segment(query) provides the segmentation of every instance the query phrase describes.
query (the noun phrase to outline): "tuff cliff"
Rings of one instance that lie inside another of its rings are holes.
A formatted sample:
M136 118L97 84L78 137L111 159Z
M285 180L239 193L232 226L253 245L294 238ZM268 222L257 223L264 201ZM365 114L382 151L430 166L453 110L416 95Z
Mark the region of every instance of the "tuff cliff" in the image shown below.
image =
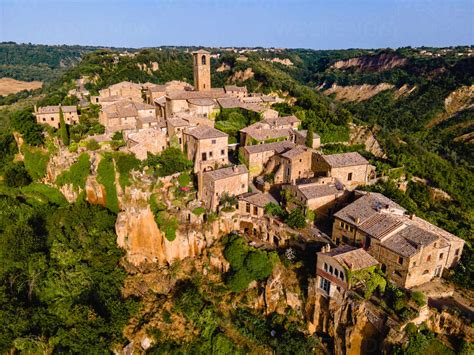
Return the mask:
M395 54L387 53L383 53L378 55L363 56L344 60L337 61L332 64L330 68L335 69L339 69L343 70L351 68L354 68L359 71L374 71L379 72L391 69L398 67L403 66L408 63L408 59Z

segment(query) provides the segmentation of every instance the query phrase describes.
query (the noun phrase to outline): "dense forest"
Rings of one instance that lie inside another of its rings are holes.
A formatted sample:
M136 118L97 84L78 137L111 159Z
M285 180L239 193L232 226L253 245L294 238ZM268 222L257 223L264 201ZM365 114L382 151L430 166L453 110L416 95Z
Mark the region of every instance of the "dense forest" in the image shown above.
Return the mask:
M49 156L55 149L45 137L45 132L59 139L61 134L35 124L32 105L70 104L77 102L67 95L79 78L89 78L86 87L92 94L109 85L123 81L162 83L172 80L192 81L192 48L149 48L140 50L73 46L46 46L6 42L0 44L0 77L44 81L48 84L40 91L15 94L0 106L0 302L0 352L4 353L14 348L21 352L103 353L105 349L121 349L125 344L123 329L141 306L140 300L124 297L121 291L127 275L121 263L123 253L116 245L115 224L118 208L116 199L104 207L88 205L81 196L75 204L69 204L58 189L41 183ZM277 94L286 101L272 106L283 115L294 114L302 120L303 127L320 134L325 151L360 151L381 171L390 176L390 180L365 188L383 193L407 209L466 240L462 262L449 277L460 286L472 289L474 265L472 250L474 231L474 158L472 137L474 118L472 91L453 108L446 105L446 100L454 91L474 85L474 58L454 54L468 48L460 47L440 56L424 57L420 50L441 53L441 49L357 49L326 51L295 49L268 51L263 49L242 53L219 49L211 49L218 57L212 59L212 85L217 88L230 83L247 86L249 91ZM298 347L303 353L314 346L313 339L305 339L298 321L288 321L293 315L258 317L243 308L227 310L228 321L211 295L225 301L230 291L238 293L253 281L267 278L279 256L247 247L236 236L222 240L225 256L232 267L226 277L226 289L196 278L176 288L172 295L176 301L173 310L186 324L195 327L194 337L182 344L165 339L157 328L153 335L157 342L150 353L198 351L220 353L239 352L222 330L230 324L255 343L257 347L270 344L270 350L281 353ZM388 83L392 87L361 101L338 100L324 92L335 84L346 87L366 84L375 85ZM227 132L236 143L239 130L258 118L242 110L223 110L216 119L216 127ZM382 159L364 150L364 144L349 144L352 125L374 128L386 157ZM69 131L75 150L81 139L104 130L96 121L98 107L81 108L81 124ZM118 169L127 172L140 163L114 153L102 160L99 177L107 189L110 182L113 186L114 158ZM84 186L90 161L84 156L57 180ZM189 162L177 152L169 150L160 157L150 156L146 162L164 163L170 169L181 163L189 168ZM435 187L446 193L449 198L439 199L432 195ZM20 150L13 133L21 134L25 144ZM288 59L293 65L271 62L271 58ZM162 167L155 172L160 176L173 172ZM403 86L413 89L408 94L398 94ZM399 190L397 183L406 181L406 191ZM355 58L358 63L334 65ZM282 337L268 335L276 329ZM24 158L21 163L17 158L20 151ZM397 176L389 175L396 168ZM253 73L244 78L243 72ZM120 136L115 143L123 143Z

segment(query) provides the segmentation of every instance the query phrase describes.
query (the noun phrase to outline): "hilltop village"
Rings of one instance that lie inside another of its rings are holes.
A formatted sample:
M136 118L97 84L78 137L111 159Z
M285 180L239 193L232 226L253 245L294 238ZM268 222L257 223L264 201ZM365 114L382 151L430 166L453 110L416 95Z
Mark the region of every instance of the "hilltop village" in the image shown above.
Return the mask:
M211 86L211 52L199 50L192 53L194 85L181 81L171 81L164 84L121 82L100 90L99 95L90 95L79 79L77 88L69 92L80 100L82 106L99 105L98 122L105 127L105 132L91 135L86 144L68 150L63 147L48 163L47 182L59 184L69 203L84 195L90 203L101 204L117 212L116 232L118 245L125 250L127 262L138 268L148 264L169 265L187 258L208 255L210 267L225 273L236 266L213 254L215 242L225 237L241 235L254 249L269 251L285 248L291 261L293 249L306 253L314 268L305 275L307 304L304 308L302 299L283 285L275 296L270 281L265 287L263 303L267 310L277 310L279 296L292 308L305 313L309 333L333 332L337 326L336 315L343 322L339 312L350 304L349 299L362 295L369 299L374 289L385 288L386 279L405 292L415 291L440 278L457 265L463 252L464 240L413 214L380 193L367 191L367 187L384 178L366 158L357 152L323 154L321 136L310 127L303 129L301 120L294 115L283 116L271 106L286 101L277 95L248 92L246 86L228 85L218 89ZM57 129L78 125L81 117L76 105L35 107L36 122ZM232 135L216 128L216 117L236 109L251 117L249 124ZM129 154L141 162L156 161L184 165L181 171L158 175L152 169L140 171L137 164L122 169ZM373 305L354 312L353 318L360 311L381 334L392 328L391 318L372 310ZM84 186L77 186L63 174L69 170L83 169L86 173ZM256 279L235 280L235 291L254 288ZM430 317L424 308L409 320L420 324ZM108 180L102 176L106 164L115 174ZM349 345L343 341L335 345L338 353L343 353ZM146 349L150 344L144 339L140 347Z

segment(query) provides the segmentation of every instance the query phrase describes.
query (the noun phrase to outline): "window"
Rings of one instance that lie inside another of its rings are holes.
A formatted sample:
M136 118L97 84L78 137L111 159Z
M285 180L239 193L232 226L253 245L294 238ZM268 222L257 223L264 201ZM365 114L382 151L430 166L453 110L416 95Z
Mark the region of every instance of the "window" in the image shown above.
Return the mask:
M221 155L224 156L225 155L225 151L223 148L221 151Z
M333 268L330 264L329 269L329 273L332 274L333 274Z
M427 262L431 261L431 255L428 255L426 259Z
M243 190L245 188L245 184L242 184L241 187Z
M324 263L323 269L325 269L323 270L327 272L328 271L328 267L327 263Z
M201 63L202 65L206 65L206 56L204 55L202 55L201 59Z
M444 256L444 253L440 253L439 258L441 260L443 260Z
M46 118L43 117L43 122L46 121Z
M178 140L180 145L182 142L182 138L179 138Z
M207 160L207 156L206 153L202 153L202 161L206 161Z
M415 267L416 266L416 262L415 261L412 263L412 267Z
M301 164L302 160L302 159L300 159L299 161Z
M459 255L460 249L458 249L460 248L456 249L455 254L457 257Z
M339 276L339 272L336 268L334 271L334 274L337 278Z
M401 266L402 265L404 260L403 257L398 256L398 262Z
M329 281L323 278L321 278L320 284L320 288L324 290L327 293L329 293L330 283Z
M212 140L211 142L212 144L216 144L216 140Z
M258 215L258 207L256 206L254 206L254 215Z
M213 151L209 152L209 157L212 158L213 156L213 152L211 152Z
M342 272L340 272L340 276L339 274L341 280L344 281L345 279L344 273Z
M429 270L424 270L423 273L423 275L429 274Z
M398 277L402 277L402 274L398 271L394 271L394 274L398 276Z
M246 212L249 213L250 213L251 207L250 209L250 204L248 203L246 203Z
M353 174L351 173L353 172L349 173L348 174L347 180L349 181L353 180L352 179Z

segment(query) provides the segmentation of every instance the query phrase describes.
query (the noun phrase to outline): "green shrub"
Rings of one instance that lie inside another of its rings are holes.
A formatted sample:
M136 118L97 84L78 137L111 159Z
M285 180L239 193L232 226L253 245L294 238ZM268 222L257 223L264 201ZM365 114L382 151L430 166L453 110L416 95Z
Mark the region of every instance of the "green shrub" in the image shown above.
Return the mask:
M195 207L197 208L193 209L192 213L197 216L199 216L205 213L206 211L207 210L203 207Z
M99 149L100 148L100 144L95 140L93 139L89 139L86 144L86 148L91 151L94 151Z
M119 153L114 153L114 157L116 164L117 169L120 175L119 178L119 182L123 190L124 188L132 183L129 176L130 171L136 169L140 167L141 163L135 156L131 154Z
M411 297L413 301L415 301L416 304L421 307L425 305L426 305L426 299L425 295L421 292L417 291L415 291L411 293Z
M58 206L64 206L68 204L68 202L62 193L58 189L51 186L39 183L33 183L29 185L21 188L21 192L24 194L28 201L32 201L34 199L36 203L42 204L46 203L50 203L54 204Z
M268 277L272 272L274 264L278 261L278 255L274 252L269 252L249 247L241 236L235 235L231 235L223 240L225 244L224 256L231 266L231 273L227 276L226 285L234 292L240 292L246 289L252 280L262 280Z
M304 228L306 225L306 218L301 208L294 208L290 213L287 219L286 223L292 228Z
M178 182L181 187L185 187L189 185L191 181L191 178L189 174L190 173L184 172L180 174L178 178Z
M155 216L155 220L160 230L163 231L167 240L171 241L175 240L176 236L176 229L177 231L179 225L176 217L171 215L166 211L159 211Z
M27 171L30 176L33 180L37 180L43 178L46 174L47 165L49 160L49 154L44 152L40 149L23 145L22 150L24 158L24 164Z
M4 177L5 184L10 187L18 187L25 186L30 184L32 180L30 176L27 171L23 162L9 164L5 170Z
M75 189L84 189L86 182L90 169L90 164L89 155L86 153L82 153L79 157L77 162L71 165L68 171L63 171L56 179L56 185L62 186L68 184L72 184Z
M97 171L98 176L97 181L105 187L106 197L106 207L110 210L116 213L119 211L118 199L117 194L115 183L115 171L113 163L112 156L106 153L102 158L98 166Z

